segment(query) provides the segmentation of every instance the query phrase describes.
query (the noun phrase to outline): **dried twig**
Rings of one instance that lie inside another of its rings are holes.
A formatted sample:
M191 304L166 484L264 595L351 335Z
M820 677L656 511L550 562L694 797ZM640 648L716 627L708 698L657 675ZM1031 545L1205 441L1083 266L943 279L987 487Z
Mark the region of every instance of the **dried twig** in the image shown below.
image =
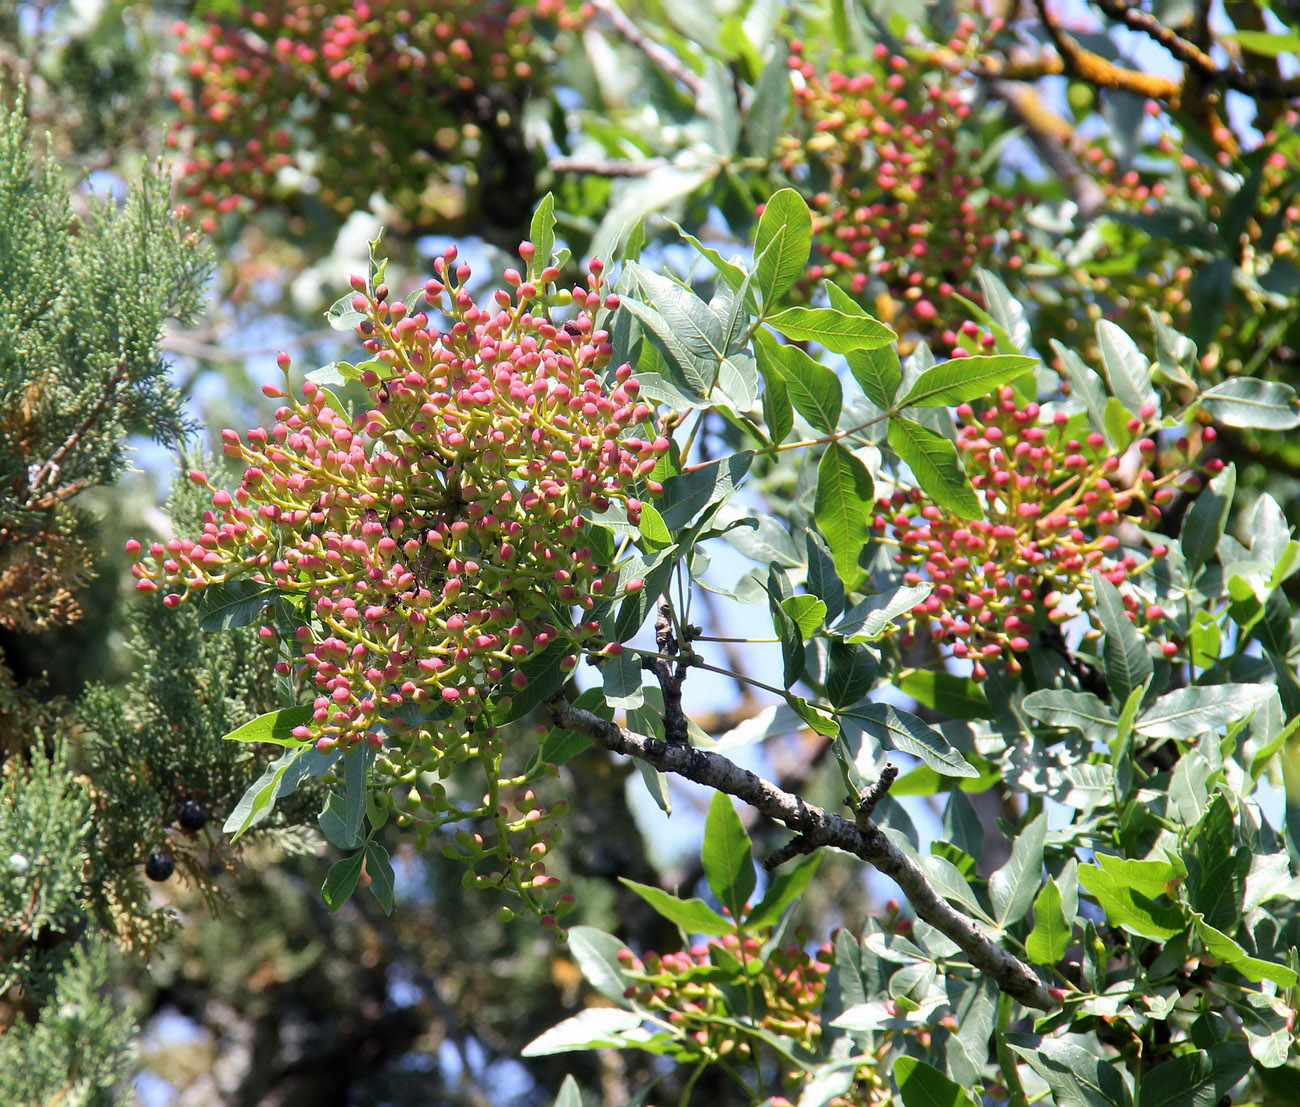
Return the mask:
M611 25L625 40L638 49L665 74L674 79L698 98L702 93L703 84L699 76L684 65L670 50L649 38L618 6L613 0L590 0L591 7L605 16Z
M64 498L72 492L57 493L52 490L43 497L38 497L40 487L47 480L57 481L59 471L64 460L101 416L116 394L118 388L128 374L129 368L124 358L117 365L105 385L101 394L81 422L45 462L30 471L27 493L23 506L28 509L38 506L38 498L41 502L40 506L48 506L45 502Z
M669 164L664 158L654 158L636 161L620 160L610 160L582 157L557 157L549 160L546 167L555 174L570 173L603 177L638 177L647 175Z

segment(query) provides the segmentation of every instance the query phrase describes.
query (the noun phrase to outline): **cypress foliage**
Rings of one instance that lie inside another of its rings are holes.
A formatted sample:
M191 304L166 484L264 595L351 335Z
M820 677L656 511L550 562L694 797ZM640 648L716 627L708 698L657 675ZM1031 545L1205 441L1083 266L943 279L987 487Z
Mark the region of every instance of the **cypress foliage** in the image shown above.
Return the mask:
M124 1005L105 996L125 965L149 956L174 926L173 913L159 903L145 872L188 882L211 897L224 864L205 825L220 822L257 768L247 747L219 737L269 705L270 666L253 632L204 635L197 610L178 618L156 602L136 605L128 644L140 660L139 675L126 690L93 685L73 703L50 697L32 661L46 657L41 636L79 622L79 591L93 577L101 554L94 515L78 503L79 493L113 483L127 465L127 435L145 432L162 443L179 444L189 431L180 396L172 385L159 343L166 319L189 320L200 310L209 264L206 250L171 218L164 180L146 174L124 202L71 195L53 163L34 154L20 110L0 112L0 412L0 1103L98 1105L128 1100L134 1022ZM203 493L184 484L171 507L187 526L197 524ZM61 683L79 687L85 675Z

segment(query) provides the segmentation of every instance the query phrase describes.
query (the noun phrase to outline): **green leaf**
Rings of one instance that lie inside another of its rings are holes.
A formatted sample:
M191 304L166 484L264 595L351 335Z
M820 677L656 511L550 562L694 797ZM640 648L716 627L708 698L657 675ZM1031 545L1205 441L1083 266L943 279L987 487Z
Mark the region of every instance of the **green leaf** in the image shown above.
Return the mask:
M652 765L638 759L635 764L647 792L659 808L667 815L671 815L672 808L670 791L668 785L667 776Z
M1091 576L1097 610L1105 635L1102 654L1104 668L1110 691L1118 700L1125 701L1134 689L1142 687L1152 677L1153 664L1141 637L1126 615L1121 596L1115 586L1094 570Z
M1005 1033L1002 1039L1031 1066L1053 1092L1053 1103L1065 1107L1130 1107L1123 1081L1112 1061L1072 1042L1023 1033Z
M1220 32L1219 38L1237 42L1247 52L1269 57L1277 57L1292 56L1300 52L1300 34L1244 30L1246 31Z
M565 1078L555 1099L551 1107L583 1107L581 1092L579 1086L573 1076L569 1074Z
M337 792L329 792L326 796L325 805L317 818L321 831L329 842L340 849L348 850L358 848L361 840L357 827L350 826L345 818L345 800Z
M601 665L604 699L609 706L617 710L630 710L640 707L644 702L641 655L630 651L626 651L617 657L606 659Z
M720 320L693 291L674 280L656 273L634 262L629 262L628 267L645 294L649 305L665 320L677 339L700 365L708 367L708 382L702 393L707 396L716 378L718 364L728 353Z
M264 611L283 592L277 585L245 579L238 579L210 585L201 591L198 602L201 629L206 632L224 631L249 624L259 619Z
M807 204L796 190L787 188L777 192L769 199L759 220L755 241L756 272L765 307L769 307L798 281L805 271L812 242L812 220Z
M1237 377L1201 392L1200 403L1210 415L1222 424L1235 427L1283 430L1300 425L1300 403L1294 389L1286 384L1247 377Z
M847 707L862 700L872 688L879 671L878 660L866 647L833 640L830 644L826 683L826 694L828 702L835 707Z
M905 585L891 591L868 597L847 612L836 626L831 629L831 633L855 644L875 641L883 635L897 617L908 612L927 598L934 587L930 582L922 582L915 585Z
M699 898L683 900L655 887L620 877L620 882L640 896L659 914L680 927L689 934L698 933L709 935L718 935L735 931L735 924L716 912Z
M863 575L859 560L868 533L874 498L874 487L870 472L862 461L839 442L833 442L823 454L818 466L818 477L814 506L814 516L819 530L826 540L839 577L851 591L858 587Z
M794 624L804 642L814 635L823 623L826 612L826 604L821 600L806 593L789 597L781 601L781 608Z
M773 563L769 568L767 589L773 625L781 645L784 684L788 688L801 678L805 665L805 653L804 640L793 620L785 611L784 601L789 598L786 594L785 577Z
M531 221L529 240L535 248L535 253L528 267L531 280L537 281L541 272L550 264L555 242L554 230L556 223L554 212L554 197L549 191L539 202Z
M779 444L787 438L793 429L793 409L789 396L789 391L783 375L767 358L759 357L757 362L764 384L761 400L764 424L772 443Z
M775 925L787 908L794 902L807 886L816 872L822 857L820 852L802 857L795 865L780 870L771 880L764 895L745 920L747 928L758 929Z
M1252 1059L1246 1046L1239 1042L1220 1042L1206 1051L1182 1054L1147 1071L1144 1075L1137 1092L1136 1107L1213 1107L1252 1067Z
M636 982L624 970L618 959L618 954L626 944L616 937L591 926L577 925L569 928L567 940L570 952L587 981L602 995L620 1006L628 1006L624 993L629 985Z
M658 502L658 508L665 526L672 532L678 532L686 528L708 507L726 502L748 471L755 454L751 451L741 451L729 457L698 466L664 481L663 490Z
M1188 924L1181 908L1171 902L1158 903L1156 896L1149 895L1118 878L1099 865L1079 865L1078 872L1080 883L1104 911L1109 922L1131 933L1156 941L1165 941L1186 930Z
M835 619L842 613L845 600L845 587L825 546L814 530L810 528L805 531L807 574L807 586L810 592L823 600L827 607L827 619Z
M1051 726L1076 729L1089 738L1107 740L1114 735L1117 724L1117 717L1112 709L1091 693L1044 689L1032 693L1023 700L1022 706L1033 717Z
M1190 579L1201 566L1209 562L1215 555L1225 527L1234 496L1236 480L1235 466L1230 464L1204 487L1195 497L1184 518L1180 535L1180 544Z
M989 877L989 891L997 920L1001 926L1006 926L1027 914L1040 885L1044 846L1047 832L1047 816L1043 813L1023 827L1013 840L1011 856L1005 864Z
M572 653L572 644L560 639L547 644L543 651L526 660L519 668L529 680L526 686L513 692L511 706L501 719L501 723L513 722L522 718L562 689L570 671L562 667L563 660Z
M1239 849L1232 811L1225 795L1216 792L1206 813L1195 827L1181 856L1187 870L1185 881L1187 899L1193 911L1198 912L1207 924L1226 933L1233 933L1241 919L1247 875L1251 866L1251 857L1247 850Z
M1054 881L1049 878L1034 899L1034 925L1025 942L1026 952L1031 960L1038 964L1052 967L1063 958L1071 935L1071 928L1063 915L1061 894Z
M980 519L983 514L978 498L958 460L956 447L945 437L914 421L901 416L894 416L889 419L887 438L890 446L901 460L910 468L923 492L938 505L963 518Z
M1138 732L1154 738L1192 738L1206 731L1213 730L1249 715L1259 708L1273 691L1272 686L1238 683L1205 685L1182 688L1161 696L1139 718L1135 727Z
M375 752L373 748L363 744L361 748L350 751L342 756L344 775L344 805L343 818L351 837L359 840L365 815L369 769L375 758Z
M658 510L653 504L643 502L638 527L639 532L648 547L653 550L664 548L672 543L672 536Z
M721 903L730 910L734 919L741 919L756 883L751 841L729 795L715 791L706 820L701 851L702 866L709 888Z
M335 863L328 872L322 887L322 898L330 912L336 912L353 894L360 876L366 853L359 851Z
M842 385L834 371L816 361L798 346L782 345L769 331L761 330L755 333L755 349L761 365L766 364L768 373L779 374L784 383L787 395L794 408L817 430L830 434L836 429L842 406Z
M919 758L937 772L950 777L970 777L978 775L976 769L937 731L913 714L886 704L872 703L856 707L842 714L840 723L847 734L855 731L864 732L891 747ZM854 746L860 745L860 733Z
M538 759L541 764L562 765L592 747L592 740L584 734L552 727L543 740L538 752Z
M655 605L667 586L677 559L668 555L670 551L666 551L650 561L643 578L645 583L641 591L626 595L619 608L615 619L614 638L620 642L625 642L639 630L649 612ZM623 566L621 572L627 569Z
M395 874L387 850L377 842L371 841L365 847L366 871L371 880L370 890L386 915L392 915L394 907Z
M960 720L991 719L995 714L980 684L969 677L961 677L947 672L924 669L917 669L904 672L891 678L899 691L916 699L920 704Z
M345 332L354 332L357 326L368 317L352 307L352 302L355 292L348 292L333 303L325 314L329 327L335 330Z
M643 1020L641 1015L621 1008L596 1007L585 1009L575 1016L564 1020L545 1032L523 1047L521 1055L525 1057L546 1056L566 1052L604 1048L626 1048L637 1043L623 1038L624 1033L638 1028Z
M893 1073L904 1107L978 1107L977 1102L958 1084L949 1079L936 1068L912 1056L902 1055L894 1062Z
M895 406L895 399L902 380L901 366L896 348L891 345L870 350L849 352L845 357L850 371L869 400L884 411Z
M300 746L290 750L267 765L261 776L250 785L227 819L222 829L236 838L269 814L279 793L280 784L289 768L306 753L310 746Z
M740 290L749 275L743 267L722 257L720 253L705 244L674 221L665 220L672 228L702 256L707 259L728 286L734 291Z
M699 403L705 403L715 382L717 371L717 363L702 360L694 355L671 324L654 306L643 303L631 296L623 296L620 305L636 317L655 346L663 355L662 367L666 370L669 381L674 387Z
M850 351L869 350L887 346L898 338L892 329L871 317L864 314L852 315L830 308L794 306L768 317L765 321L788 338L797 341L815 341L830 351L843 354Z
M265 742L290 747L299 747L309 744L311 740L293 737L292 730L311 721L314 711L313 704L305 704L276 710L258 716L223 736L223 740L246 742Z
M1053 338L1051 345L1061 363L1071 386L1071 395L1083 403L1090 424L1093 429L1104 434L1107 429L1105 413L1107 396L1100 377L1072 350L1065 347Z
M938 363L923 371L895 406L900 408L911 405L928 406L959 404L985 396L994 389L1033 369L1039 359L1020 355L975 355Z
M1116 324L1108 320L1099 320L1096 325L1096 336L1112 394L1123 405L1130 415L1136 415L1144 403L1159 404L1159 399L1151 380L1150 362L1141 352L1131 337Z
M839 724L827 710L811 703L802 697L786 692L785 699L788 706L813 730L824 737L834 737L840 730Z

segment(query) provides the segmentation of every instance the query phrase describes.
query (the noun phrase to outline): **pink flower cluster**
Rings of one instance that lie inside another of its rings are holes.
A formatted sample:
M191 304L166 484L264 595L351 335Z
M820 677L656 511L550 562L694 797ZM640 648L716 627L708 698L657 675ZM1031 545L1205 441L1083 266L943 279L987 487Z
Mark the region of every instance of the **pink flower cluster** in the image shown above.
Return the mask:
M1037 402L1019 403L1011 387L1004 387L988 407L958 406L958 443L972 484L983 501L985 519L965 520L928 501L918 490L898 491L877 503L874 528L899 543L895 561L906 568L905 583L932 582L934 591L911 614L927 620L932 638L950 644L954 656L973 659L975 676L982 678L988 661L1003 657L1012 671L1020 670L1017 654L1029 649L1035 631L1093 609L1091 573L1097 571L1117 586L1142 567L1137 555L1121 551L1118 530L1127 523L1148 527L1159 520L1158 504L1172 497L1176 470L1158 478L1150 466L1157 447L1148 432L1156 408L1147 405L1127 422L1133 448L1122 456L1111 449L1100 432L1079 433L1063 411L1047 419ZM1155 605L1142 609L1132 595L1124 594L1129 617L1145 626L1163 617ZM1155 544L1150 557L1163 557L1168 547Z
M345 213L378 190L391 200L418 199L439 162L459 161L476 133L465 99L492 86L517 98L537 77L537 27L574 23L584 18L580 8L559 0L440 0L414 7L396 0L280 2L250 4L205 23L176 23L186 82L171 91L180 115L168 144L187 148L180 192L204 214L205 229L214 230L216 214L260 205L278 193L281 171L291 165L316 177L319 199Z
M875 50L876 71L819 72L798 41L791 43L789 65L796 75L795 104L814 131L809 139L789 135L780 146L781 165L788 173L807 163L819 166L829 184L811 198L816 254L806 278L810 283L828 276L856 295L868 291L873 278L923 326L941 314L936 302L956 292L978 300L973 271L996 260L999 268L1017 268L1022 260L1015 248L1026 238L1018 223L1022 204L989 190L988 182L971 169L971 153L960 146L959 132L971 110L964 90L941 67L919 72L917 64L878 45ZM963 41L973 35L974 23L966 19L959 33Z
M626 971L640 978L640 983L628 987L624 994L653 1010L666 1012L667 1021L688 1031L695 1046L724 1056L734 1051L741 1057L749 1056L750 1044L715 1017L733 1014L720 985L758 982L764 994L766 1008L759 1022L766 1030L796 1039L807 1048L814 1048L821 1029L819 1012L828 976L834 963L834 946L825 943L812 955L800 944L792 943L771 951L756 974L743 971L743 962L762 959L762 937L744 937L730 932L677 953L646 953L644 960L625 948L617 956ZM724 978L729 969L737 975L734 981Z
M570 651L561 664L571 668L599 630L590 611L614 592L618 576L593 547L582 510L621 501L634 521L641 507L631 490L642 485L669 442L651 430L651 413L627 364L605 376L611 346L596 313L617 307L617 298L602 291L597 261L585 286L571 290L577 314L560 324L539 303L539 285L507 270L513 294L502 290L481 307L464 288L471 274L452 248L435 264L435 276L409 302L391 301L387 288L354 277L357 330L374 359L357 368L371 406L350 419L327 389L307 381L300 400L271 385L264 390L285 400L271 428L223 432L226 453L246 466L236 491L216 490L198 538L130 546L141 591L169 588L169 605L213 585L242 580L266 584L268 605L280 596L301 613L297 629L262 628L266 638L289 635L290 667L315 687L313 714L294 734L324 749L394 736L386 755L412 768L442 771L492 745L496 714L527 681L519 666L557 642ZM542 286L559 276L553 266L539 274Z

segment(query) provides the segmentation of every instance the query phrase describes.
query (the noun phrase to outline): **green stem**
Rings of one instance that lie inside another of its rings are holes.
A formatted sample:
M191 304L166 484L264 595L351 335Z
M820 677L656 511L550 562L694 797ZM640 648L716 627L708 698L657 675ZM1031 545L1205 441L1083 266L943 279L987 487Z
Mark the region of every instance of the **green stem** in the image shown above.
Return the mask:
M1011 1024L1014 1001L1010 995L1003 993L999 997L998 1015L996 1031L997 1055L1003 1081L1007 1089L1009 1107L1028 1107L1028 1102L1018 1072L1015 1054L1004 1038Z

